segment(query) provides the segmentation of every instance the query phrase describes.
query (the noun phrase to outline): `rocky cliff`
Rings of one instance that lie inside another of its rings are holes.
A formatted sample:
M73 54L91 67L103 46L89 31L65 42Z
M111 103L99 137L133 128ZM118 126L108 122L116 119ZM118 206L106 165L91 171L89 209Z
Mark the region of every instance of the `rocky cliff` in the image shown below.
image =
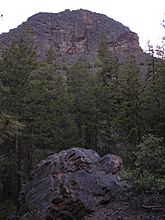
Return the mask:
M19 42L21 39L23 37L30 41L37 49L38 56L41 58L44 58L50 49L55 53L58 58L69 62L76 58L76 59L85 55L86 58L92 62L96 56L100 43L101 37L104 33L108 40L109 49L114 50L122 56L129 51L135 54L142 54L142 50L139 45L139 40L137 34L133 32L127 27L116 21L104 15L81 9L72 11L68 10L58 13L39 13L31 17L17 28L9 31L9 33L4 33L0 35L0 43L2 46L10 44L13 40Z

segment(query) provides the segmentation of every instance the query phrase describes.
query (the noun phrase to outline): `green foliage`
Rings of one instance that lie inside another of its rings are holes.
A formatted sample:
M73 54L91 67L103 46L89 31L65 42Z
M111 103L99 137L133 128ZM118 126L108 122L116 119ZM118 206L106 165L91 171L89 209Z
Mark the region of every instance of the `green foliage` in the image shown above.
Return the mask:
M130 56L124 65L121 69L120 76L118 79L118 90L116 94L116 99L118 99L118 101L116 107L118 113L113 122L113 130L117 132L120 137L122 142L128 143L132 145L136 145L140 139L141 133L142 127L143 129L142 112L142 96L143 90L142 83L140 80L140 73L138 64L136 62L135 58Z
M141 166L146 170L150 171L150 173L157 175L159 175L164 174L165 164L165 148L162 143L163 143L163 139L161 138L157 138L152 135L150 135L143 137L142 142L142 143L138 145L138 151L137 155L136 166ZM147 158L147 160L144 159Z
M124 175L126 179L132 180L135 185L138 189L143 190L160 191L165 189L165 147L163 144L163 140L162 138L158 138L152 135L147 135L142 138L142 142L138 145L137 157L136 159L134 168L130 167L132 168L127 170L126 171Z
M13 43L10 48L7 49L3 52L1 61L0 62L0 80L1 84L5 89L2 90L1 95L1 109L4 111L10 112L18 116L17 119L20 119L23 113L22 110L24 100L24 96L26 93L27 87L31 77L32 72L36 69L36 61L35 54L31 48L24 44L22 44L18 45Z
M64 147L65 148L67 144L70 145L69 141L72 131L72 126L71 128L72 120L69 115L70 98L68 94L67 89L65 85L65 81L62 75L59 75L53 65L45 63L41 65L33 79L30 83L29 88L29 92L26 98L28 105L25 107L27 112L25 120L27 125L28 123L28 128L31 132L31 144L40 148L48 148L56 150L56 149Z
M32 72L36 69L37 64L35 54L32 49L32 48L23 43L20 44L20 45L13 43L10 47L5 49L2 54L0 62L0 104L2 112L9 112L7 113L2 113L0 118L1 126L1 139L3 139L3 143L1 143L1 154L3 159L1 161L1 171L0 175L5 182L3 182L3 192L10 195L14 196L18 193L20 185L20 177L19 173L21 168L21 161L24 156L23 151L26 147L26 144L22 148L21 143L23 138L23 134L26 129L20 132L24 126L22 124L26 125L24 123L25 113L25 107L24 109L26 103L25 98L28 90L29 82L32 76ZM5 184L9 182L12 184Z
M154 74L152 78L146 83L146 87L145 96L146 97L145 102L145 123L147 128L149 132L157 136L165 137L165 111L164 112L165 107L165 62L160 60L159 65L154 72Z
M0 143L3 143L1 142L6 141L10 139L11 140L16 134L16 132L24 127L23 124L22 124L15 120L13 116L9 114L2 112L0 115Z
M109 49L107 36L103 35L102 36L98 53L98 58L100 62L99 68L95 78L95 94L94 92L95 99L96 113L97 111L96 118L97 118L96 122L96 126L97 130L96 131L95 136L97 140L96 144L96 148L100 153L104 154L109 152L112 151L111 145L114 144L114 133L112 127L112 123L117 113L116 108L117 101L118 83L118 78L119 68L118 57L115 53L115 51L110 51Z
M2 201L0 201L0 220L8 219L6 218L12 214L10 213L14 213L16 212L16 208L14 202L15 201L5 199Z
M0 104L2 113L0 116L0 145L1 149L0 160L0 174L3 194L15 197L18 190L16 186L20 184L18 176L20 175L21 181L27 180L31 169L34 163L51 153L71 147L83 147L92 148L102 154L109 153L114 153L122 156L126 166L125 177L132 180L139 189L154 189L163 190L165 187L165 169L164 158L165 152L163 143L161 139L154 136L165 138L165 64L163 60L156 59L157 66L153 55L152 62L145 81L141 79L142 74L139 65L134 57L129 55L127 60L119 64L117 55L114 48L109 49L108 40L103 34L100 44L98 55L99 65L96 74L91 73L86 63L82 61L78 61L69 67L64 62L61 66L56 61L57 56L52 49L48 53L45 62L37 62L35 53L31 47L25 43L17 44L13 44L3 52L0 62ZM141 141L141 137L148 133L155 134L144 137ZM66 74L59 73L59 69Z
M93 126L93 122L92 121L95 116L91 115L94 113L95 103L93 93L95 89L93 78L88 71L86 66L85 66L84 62L80 61L79 61L73 65L67 72L67 78L66 82L67 84L68 92L71 98L71 104L69 109L70 113L70 115L73 119L74 124L76 129L75 132L75 137L77 141L75 142L76 146L86 147L86 146L90 147L93 143L92 144L93 135L91 130L91 126ZM90 129L91 133L88 133Z
M98 52L98 58L100 62L100 70L98 74L99 74L100 78L100 82L104 83L102 84L107 84L111 79L115 79L117 77L117 73L119 65L118 61L118 57L115 52L115 49L112 51L109 50L108 41L107 37L104 35L102 35L100 44Z

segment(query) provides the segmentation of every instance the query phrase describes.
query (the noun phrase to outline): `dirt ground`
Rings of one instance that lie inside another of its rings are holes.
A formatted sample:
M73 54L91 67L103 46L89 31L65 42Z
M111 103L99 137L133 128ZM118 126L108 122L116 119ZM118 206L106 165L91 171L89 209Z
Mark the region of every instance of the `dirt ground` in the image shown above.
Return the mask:
M148 208L132 208L130 204L126 202L112 202L108 204L98 208L96 212L85 217L85 220L165 220L165 207L164 207L160 209L153 209L155 210Z

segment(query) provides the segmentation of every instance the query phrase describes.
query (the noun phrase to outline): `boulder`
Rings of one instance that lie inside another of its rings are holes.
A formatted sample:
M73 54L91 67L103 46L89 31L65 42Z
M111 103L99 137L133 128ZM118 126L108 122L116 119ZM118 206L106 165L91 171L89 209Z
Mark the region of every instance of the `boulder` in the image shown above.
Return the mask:
M20 201L20 208L17 216L19 220L49 220L82 219L86 214L96 210L99 205L107 203L112 200L124 190L124 185L117 174L122 165L122 160L121 158L111 154L100 157L94 150L79 148L72 148L52 155L35 166L31 173L30 180L22 188L19 199Z

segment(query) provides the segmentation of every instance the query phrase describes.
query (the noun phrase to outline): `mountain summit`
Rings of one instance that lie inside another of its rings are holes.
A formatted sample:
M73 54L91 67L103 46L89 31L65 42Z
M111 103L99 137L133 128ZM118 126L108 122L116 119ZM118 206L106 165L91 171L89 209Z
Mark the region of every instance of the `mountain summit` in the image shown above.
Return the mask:
M79 57L85 55L88 60L92 60L96 56L100 43L101 38L104 33L108 41L109 48L114 50L121 55L126 52L130 51L135 54L141 54L142 50L139 44L139 39L136 33L132 32L129 28L114 20L102 14L100 14L86 10L81 9L72 11L68 10L58 13L39 13L34 15L15 29L10 30L8 33L4 33L0 35L0 44L7 45L14 40L14 41L19 42L22 36L31 41L33 45L37 48L37 53L39 57L44 58L49 50L55 51L56 55L62 59L66 61L73 60L74 57Z

